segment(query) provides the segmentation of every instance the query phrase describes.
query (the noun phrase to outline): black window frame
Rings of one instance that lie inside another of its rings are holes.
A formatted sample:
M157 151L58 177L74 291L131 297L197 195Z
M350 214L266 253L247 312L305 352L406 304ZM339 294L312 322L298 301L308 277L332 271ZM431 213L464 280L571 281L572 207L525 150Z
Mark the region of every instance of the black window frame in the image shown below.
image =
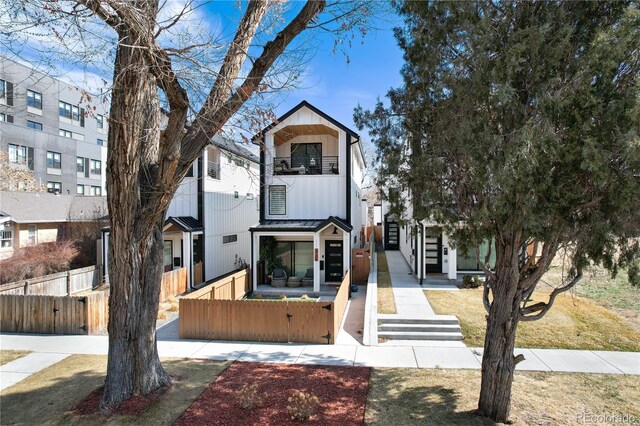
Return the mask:
M231 234L229 235L224 235L223 238L223 244L229 244L234 243L238 241L238 237L237 234Z
M77 156L76 167L76 172L79 173L85 173L85 158L83 157Z
M47 151L46 157L47 163L47 168L57 169L61 169L61 153L52 151ZM57 162L56 160L56 154L58 158ZM51 157L52 157L50 160L50 154L52 154Z
M29 128L38 131L43 131L43 127L42 123L36 122L31 120L27 120L27 128Z
M59 100L59 116L62 117L69 119L72 119L72 105L66 102Z
M99 129L104 129L104 116L100 114L97 114L96 119L96 127Z
M286 185L269 185L269 215L278 216L282 216L286 215L287 208L286 193ZM284 193L284 212L282 213L273 213L272 208L273 203L272 202L272 189L281 189Z
M42 110L42 93L29 89L27 89L27 106L33 108L37 109ZM37 94L39 97L39 101L36 96Z
M102 164L101 160L90 159L90 173L96 175L101 175L102 169ZM96 168L95 166L97 163L98 167Z

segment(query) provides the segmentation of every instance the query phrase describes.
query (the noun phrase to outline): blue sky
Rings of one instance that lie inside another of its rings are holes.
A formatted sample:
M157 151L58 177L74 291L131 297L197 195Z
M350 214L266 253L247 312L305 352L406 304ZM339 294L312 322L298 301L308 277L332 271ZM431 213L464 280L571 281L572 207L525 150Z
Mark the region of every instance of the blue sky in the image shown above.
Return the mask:
M378 28L370 30L363 40L358 34L350 47L345 48L350 60L341 52L332 53L334 42L334 36L328 33L315 30L313 36L320 46L309 63L301 87L286 93L284 99L277 107L275 112L279 117L304 99L349 127L356 130L353 121L353 110L359 102L364 108L372 108L378 96L383 99L390 87L397 87L401 85L400 69L403 63L402 53L395 40L392 29L401 24L401 18L395 15L387 15L384 22L375 23ZM208 4L206 12L216 24L226 27L224 32L234 30L242 12L235 1L221 1ZM360 135L366 140L366 131Z

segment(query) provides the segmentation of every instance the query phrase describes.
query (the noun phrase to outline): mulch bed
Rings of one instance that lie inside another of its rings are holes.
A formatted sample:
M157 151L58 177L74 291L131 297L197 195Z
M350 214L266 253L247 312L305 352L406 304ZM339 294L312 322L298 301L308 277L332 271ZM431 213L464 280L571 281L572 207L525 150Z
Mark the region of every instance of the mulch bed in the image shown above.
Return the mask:
M117 407L113 408L111 415L130 416L138 416L143 412L157 399L166 392L167 388L161 388L145 396L134 396L124 401ZM101 414L99 405L104 391L104 386L101 386L91 393L70 410L72 413L78 415L90 415Z
M260 363L235 362L208 387L177 420L175 425L230 425L299 424L299 421L292 420L287 410L288 398L297 390L316 395L320 401L316 414L305 423L328 425L360 425L364 423L365 407L371 369L366 367L312 366ZM257 384L259 394L264 397L260 406L249 409L241 409L238 398L240 389L245 385Z

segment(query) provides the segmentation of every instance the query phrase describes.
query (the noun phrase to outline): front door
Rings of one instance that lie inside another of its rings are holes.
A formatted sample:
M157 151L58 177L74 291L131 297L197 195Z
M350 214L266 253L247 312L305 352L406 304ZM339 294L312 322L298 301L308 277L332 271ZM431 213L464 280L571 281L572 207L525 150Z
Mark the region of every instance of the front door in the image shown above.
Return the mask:
M426 228L425 231L424 241L425 265L425 272L430 273L442 273L442 234L430 228Z
M397 222L386 222L386 226L385 228L386 232L385 239L385 250L399 250L399 230Z
M326 241L325 248L326 265L325 278L325 282L341 282L343 277L343 241Z

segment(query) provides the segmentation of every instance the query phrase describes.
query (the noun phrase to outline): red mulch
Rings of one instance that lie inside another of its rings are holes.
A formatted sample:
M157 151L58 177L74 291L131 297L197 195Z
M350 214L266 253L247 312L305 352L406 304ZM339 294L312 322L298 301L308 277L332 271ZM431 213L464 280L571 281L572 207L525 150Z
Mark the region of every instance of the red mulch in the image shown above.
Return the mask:
M371 368L365 367L311 366L259 363L235 362L207 388L177 420L174 425L256 425L273 424L284 425L301 423L291 419L287 411L288 400L294 389L313 393L321 400L315 415L305 423L328 425L360 425L364 423L365 407ZM261 406L250 409L241 408L238 401L239 391L245 384L258 384L258 393L264 396Z
M137 416L144 412L153 402L166 392L168 388L164 387L154 391L145 396L134 396L124 401L117 407L112 410L111 415L133 416ZM104 389L104 385L95 390L82 400L76 406L72 408L71 413L78 415L88 415L101 414L99 405Z

